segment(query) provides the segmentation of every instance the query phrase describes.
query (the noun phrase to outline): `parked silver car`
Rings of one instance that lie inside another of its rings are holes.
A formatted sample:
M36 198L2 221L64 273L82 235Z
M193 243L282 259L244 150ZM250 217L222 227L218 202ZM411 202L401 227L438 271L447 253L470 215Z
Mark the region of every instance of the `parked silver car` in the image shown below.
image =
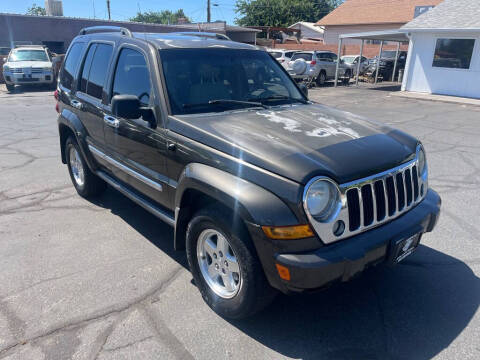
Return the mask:
M349 68L352 69L352 75L356 75L357 70L358 62L360 58L360 55L346 55L341 57L342 63ZM365 72L369 65L369 59L363 56L360 65L360 75L361 75Z
M335 73L337 64L337 55L329 51L301 51L294 54L287 66L287 70L291 77L297 80L315 81L316 85L319 86L323 85L327 81L335 79ZM339 78L346 79L351 79L353 73L351 69L343 64L340 64L339 69Z

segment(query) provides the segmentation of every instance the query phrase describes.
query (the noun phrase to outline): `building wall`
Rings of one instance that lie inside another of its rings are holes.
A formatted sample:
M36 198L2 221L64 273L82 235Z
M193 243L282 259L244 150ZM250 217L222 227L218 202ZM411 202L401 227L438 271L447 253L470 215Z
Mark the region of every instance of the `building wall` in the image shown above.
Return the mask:
M325 26L324 39L324 44L337 44L339 39L339 35L344 34L348 34L365 32L378 31L398 29L405 24L400 23L398 24L386 24L364 25L351 25L329 26ZM359 44L362 40L350 39L344 39L344 44Z
M468 33L454 33L444 33L440 34L430 33L413 33L411 41L411 51L409 55L407 74L404 80L403 89L409 91L476 98L480 98L480 32ZM433 59L437 38L475 38L476 40L471 62L470 69L460 69L440 68L432 66Z

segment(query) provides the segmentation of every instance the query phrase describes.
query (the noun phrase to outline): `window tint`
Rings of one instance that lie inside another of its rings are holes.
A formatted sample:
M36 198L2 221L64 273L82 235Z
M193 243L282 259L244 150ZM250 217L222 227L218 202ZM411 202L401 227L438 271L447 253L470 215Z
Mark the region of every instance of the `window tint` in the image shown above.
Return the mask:
M317 59L319 59L321 61L332 62L331 54L329 53L317 53Z
M87 55L84 62L83 67L81 74L80 87L80 91L86 93L88 78L94 54L97 46L96 44L92 44L89 48Z
M135 95L140 98L141 103L147 105L149 102L151 87L148 67L144 56L140 53L131 49L126 48L121 51L115 72L113 87L113 96L121 94Z
M295 52L286 52L285 55L285 57L291 58Z
M74 43L71 48L69 52L65 61L61 76L61 84L66 88L71 89L77 67L81 59L82 52L84 48L85 44L83 43Z
M433 67L457 68L464 69L469 69L471 61L475 40L473 39L437 39L433 62Z
M113 49L111 45L98 43L96 48L90 70L88 79L87 90L87 94L88 94L101 100L106 75L110 61L110 59Z

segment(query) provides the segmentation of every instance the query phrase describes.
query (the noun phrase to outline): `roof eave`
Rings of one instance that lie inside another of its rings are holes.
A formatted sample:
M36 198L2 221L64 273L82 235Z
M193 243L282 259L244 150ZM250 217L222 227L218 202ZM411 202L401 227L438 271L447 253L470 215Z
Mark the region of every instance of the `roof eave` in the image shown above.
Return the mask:
M444 32L480 32L480 28L409 28L403 27L398 31L407 33L408 32L437 32L435 33Z

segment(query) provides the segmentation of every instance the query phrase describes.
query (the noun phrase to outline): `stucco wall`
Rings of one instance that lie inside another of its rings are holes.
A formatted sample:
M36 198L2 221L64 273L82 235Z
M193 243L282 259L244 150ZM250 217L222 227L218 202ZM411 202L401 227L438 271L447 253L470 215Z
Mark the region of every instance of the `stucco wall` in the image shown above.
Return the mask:
M386 30L399 29L403 24L380 24L376 25L358 25L326 26L324 34L324 44L338 44L339 35L344 34L359 33L364 32L379 31ZM347 44L359 44L362 40L346 39L345 38L344 43Z
M460 33L444 33L440 34L430 33L413 33L411 41L411 49L408 68L408 73L404 80L403 88L408 91L467 97L480 98L480 32L459 34ZM470 69L454 69L433 67L432 65L435 47L437 38L476 38Z

